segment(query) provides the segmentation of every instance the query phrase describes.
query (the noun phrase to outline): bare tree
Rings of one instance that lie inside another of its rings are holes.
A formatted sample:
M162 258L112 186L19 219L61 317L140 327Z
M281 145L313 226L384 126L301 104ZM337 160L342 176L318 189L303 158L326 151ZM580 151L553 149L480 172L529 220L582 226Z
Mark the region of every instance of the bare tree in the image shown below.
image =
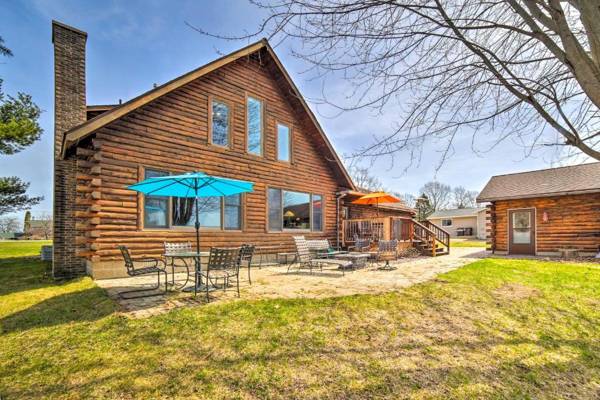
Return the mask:
M393 192L392 194L394 195L404 202L408 207L415 208L417 198L412 194L408 193L400 194L402 193Z
M370 192L379 191L384 191L383 184L379 179L371 174L368 168L362 167L354 166L349 168L349 172L356 186L362 191Z
M507 138L526 147L527 153L548 146L560 152L582 154L600 160L600 8L597 0L401 0L250 0L269 13L256 32L235 39L267 34L273 43L278 44L288 38L294 39L293 54L310 64L317 77L324 78L331 75L349 80L351 89L347 96L335 94L333 102L323 93L323 101L342 110L372 107L382 110L390 106L401 116L394 131L374 139L374 143L358 150L356 156L377 157L407 151L412 162L419 159L425 140L430 139L441 146L441 163L453 153L453 144L458 134L473 133L472 146L477 151L475 135L479 134L494 145Z
M450 186L436 181L432 181L425 184L420 190L421 193L425 195L433 211L436 211L442 209L446 209L450 204L452 196L452 190Z
M476 199L478 192L468 190L462 186L458 186L452 189L452 195L453 207L461 209L464 208L475 207L476 203Z
M52 236L53 230L53 220L52 215L51 215L47 213L42 213L37 219L39 232L42 236L43 235L46 240L50 238Z
M5 217L0 218L0 232L3 233L9 233L17 231L19 228L19 222L17 218L7 216Z

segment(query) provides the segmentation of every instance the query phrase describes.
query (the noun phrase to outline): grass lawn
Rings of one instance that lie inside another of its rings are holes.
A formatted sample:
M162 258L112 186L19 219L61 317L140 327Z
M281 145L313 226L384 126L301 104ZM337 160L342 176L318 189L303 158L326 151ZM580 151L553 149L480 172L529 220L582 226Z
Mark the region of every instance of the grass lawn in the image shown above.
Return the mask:
M159 398L318 399L410 398L415 399L518 399L597 398L600 390L600 266L596 264L572 264L518 260L486 259L440 276L436 280L395 293L324 299L238 301L178 310L144 320L131 320L115 313L115 305L88 277L58 284L43 278L45 264L32 259L5 257L0 266L0 398L139 399Z
M0 241L0 258L15 257L19 257L40 256L41 246L46 245L51 245L53 240L21 240L19 241L13 240L9 241Z
M485 248L486 246L486 242L485 240L473 239L451 239L451 248L454 247L480 247Z

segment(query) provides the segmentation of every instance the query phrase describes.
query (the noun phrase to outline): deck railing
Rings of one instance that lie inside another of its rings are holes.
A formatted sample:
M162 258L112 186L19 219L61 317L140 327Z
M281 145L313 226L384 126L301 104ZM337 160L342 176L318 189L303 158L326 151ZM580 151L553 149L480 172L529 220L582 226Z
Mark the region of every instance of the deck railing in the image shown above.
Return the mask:
M450 244L450 237L449 233L429 221L419 222L407 217L374 217L376 218L348 219L342 221L342 246L346 247L353 244L357 238L364 239L370 239L375 242L381 240L391 240L396 239L401 242L410 242L422 251L435 256L441 245L444 253L449 252Z
M374 241L398 239L400 241L406 241L411 240L413 233L413 226L411 218L395 217L377 217L375 218L353 219L343 220L342 225L342 244L345 246L354 243L356 237L363 239L367 238Z

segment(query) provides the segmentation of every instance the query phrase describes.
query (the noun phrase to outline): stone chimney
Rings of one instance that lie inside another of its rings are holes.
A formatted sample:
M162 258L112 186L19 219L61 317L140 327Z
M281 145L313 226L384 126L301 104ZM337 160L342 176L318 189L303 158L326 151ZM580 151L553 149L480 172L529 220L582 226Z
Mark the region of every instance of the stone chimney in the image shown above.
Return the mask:
M52 21L52 41L54 45L55 95L54 174L54 232L53 255L53 277L58 278L70 278L85 274L85 260L77 256L76 229L76 182L77 162L75 157L71 156L61 159L61 148L65 132L86 121L85 49L87 34L79 30L56 21Z

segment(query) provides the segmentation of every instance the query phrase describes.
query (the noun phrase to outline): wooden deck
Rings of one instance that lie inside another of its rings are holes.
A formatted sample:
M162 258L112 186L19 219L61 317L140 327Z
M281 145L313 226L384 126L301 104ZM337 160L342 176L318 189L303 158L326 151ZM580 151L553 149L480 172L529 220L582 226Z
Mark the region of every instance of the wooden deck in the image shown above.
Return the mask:
M420 222L407 217L387 217L366 218L358 219L347 219L342 221L342 246L346 247L350 246L355 242L356 238L366 238L370 239L374 242L381 240L398 240L400 248L416 247L422 254L432 256L449 254L450 250L450 234L440 227L428 221Z

